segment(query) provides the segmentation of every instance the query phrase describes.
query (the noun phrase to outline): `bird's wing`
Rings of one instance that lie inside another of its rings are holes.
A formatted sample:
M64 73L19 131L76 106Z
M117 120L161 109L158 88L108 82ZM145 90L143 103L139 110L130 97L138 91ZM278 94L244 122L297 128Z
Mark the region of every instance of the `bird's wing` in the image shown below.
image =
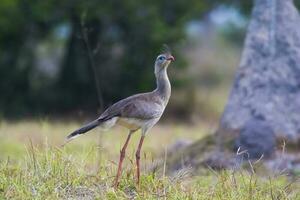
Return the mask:
M129 118L146 119L151 119L160 117L164 109L159 103L143 101L144 100L138 100L129 103L121 109L121 117Z
M118 102L109 107L100 117L102 119L109 119L117 116L122 117L131 118L146 119L150 119L160 117L164 108L159 101L151 100L150 100L152 96L147 93L143 93L145 94L140 94L129 97Z

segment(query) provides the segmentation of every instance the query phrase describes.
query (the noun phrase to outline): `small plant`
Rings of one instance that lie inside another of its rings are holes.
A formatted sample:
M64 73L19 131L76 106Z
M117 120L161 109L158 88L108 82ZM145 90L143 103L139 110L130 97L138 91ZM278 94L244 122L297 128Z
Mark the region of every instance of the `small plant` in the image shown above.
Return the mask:
M179 199L220 200L251 200L300 199L299 180L290 181L287 176L279 175L270 177L256 174L251 171L233 171L229 170L217 171L203 168L197 176L191 176L188 169L179 172L171 176L164 175L164 170L154 172L146 168L155 162L149 152L158 153L154 151L158 149L162 153L164 148L151 149L158 143L152 143L151 139L147 140L152 144L145 143L145 148L148 148L147 154L141 157L147 165L142 167L143 173L139 187L135 185L134 148L129 149L124 167L124 171L118 190L112 187L118 165L113 161L117 160L119 149L118 144L114 143L115 137L119 137L118 133L112 134L107 134L102 147L98 146L96 141L83 138L85 145L72 144L64 148L56 148L54 144L40 143L36 136L32 137L32 142L28 141L24 148L20 148L23 144L18 142L18 133L15 137L15 130L35 130L33 123L9 126L13 145L18 147L23 154L14 157L15 151L11 151L10 156L5 158L1 153L0 162L0 199L107 199ZM63 134L54 134L58 132L68 132L64 129L73 129L67 125L55 124L48 124L45 132L39 133L39 138L54 132L53 138L63 138ZM171 133L177 128L175 126L165 133L170 132L170 136L160 137L162 144L170 143ZM162 155L162 162L166 161L167 153ZM101 148L102 154L98 155L98 148ZM133 137L135 143L139 136ZM183 128L181 134L186 134ZM181 135L180 130L176 134ZM0 141L1 146L4 141Z

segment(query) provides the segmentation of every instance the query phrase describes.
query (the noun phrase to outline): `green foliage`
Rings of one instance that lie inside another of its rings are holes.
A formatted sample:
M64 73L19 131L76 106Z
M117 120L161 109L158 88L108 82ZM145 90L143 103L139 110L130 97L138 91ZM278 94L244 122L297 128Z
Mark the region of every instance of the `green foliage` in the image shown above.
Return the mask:
M213 4L192 0L187 2L178 0L174 1L150 1L146 0L140 1L135 0L125 1L103 1L99 0L85 1L59 1L55 0L39 1L4 0L0 6L0 72L1 76L0 83L1 98L0 107L2 114L6 116L21 115L25 113L68 111L81 107L94 108L97 103L97 98L94 77L87 51L82 36L83 31L88 34L88 44L94 52L92 56L96 66L96 75L99 79L104 101L108 104L137 91L145 91L153 88L153 63L163 43L171 44L173 50L184 39L183 26L188 20L199 15L210 8ZM63 37L62 43L64 47L63 58L57 63L58 71L54 78L39 72L39 68L45 68L45 66L36 66L38 45L53 38ZM66 28L67 32L52 34L60 27Z
M96 76L99 80L99 86L101 90L101 95L106 105L139 91L147 91L154 88L153 64L156 57L164 43L169 44L174 51L177 61L174 66L180 68L184 67L182 63L180 54L177 50L185 40L184 27L189 20L198 18L206 14L213 8L225 1L202 1L192 0L186 1L176 0L172 1L160 0L151 1L147 0L112 1L96 0L84 1L80 0L70 1L65 0L61 1L55 0L40 1L28 0L2 0L0 7L0 90L1 94L0 103L0 111L2 116L21 116L25 113L31 115L35 113L54 113L99 107L97 99L96 84L94 78L94 70L91 65L83 34L86 34L88 39L87 43L92 51L92 55L96 68ZM37 62L40 58L43 51L50 51L49 57L43 62ZM52 71L48 69L51 62L57 70Z

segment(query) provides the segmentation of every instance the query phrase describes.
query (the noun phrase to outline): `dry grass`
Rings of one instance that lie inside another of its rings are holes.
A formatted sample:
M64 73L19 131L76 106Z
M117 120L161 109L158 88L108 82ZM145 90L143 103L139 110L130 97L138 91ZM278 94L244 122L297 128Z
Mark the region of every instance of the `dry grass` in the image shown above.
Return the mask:
M167 146L181 138L194 140L203 137L207 133L212 132L213 126L206 126L202 123L201 127L182 125L161 125L153 129L146 139L143 151L142 161L144 165L142 169L142 178L140 187L136 187L134 179L134 153L140 134L135 134L127 152L127 156L120 188L116 190L111 187L116 170L116 163L118 159L118 153L126 136L126 132L122 129L118 128L103 134L92 133L82 137L62 148L58 147L62 144L64 136L80 125L76 123L48 122L44 120L12 123L2 122L0 128L0 199L225 199L300 199L299 189L299 183L292 183L284 176L270 178L262 177L242 171L238 172L228 171L217 172L205 169L197 176L188 176L183 172L174 177L161 176L146 170L147 166L151 165L157 157L161 157Z

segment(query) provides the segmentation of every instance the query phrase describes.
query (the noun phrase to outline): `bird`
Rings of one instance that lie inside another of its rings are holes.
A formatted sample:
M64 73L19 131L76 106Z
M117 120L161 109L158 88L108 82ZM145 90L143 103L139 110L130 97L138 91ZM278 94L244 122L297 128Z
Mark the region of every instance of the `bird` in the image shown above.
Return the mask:
M115 103L109 107L95 120L76 130L67 136L66 141L67 142L97 127L104 129L110 129L116 124L124 127L128 129L128 136L120 152L117 174L114 181L114 187L118 187L120 178L122 171L122 165L128 144L133 133L141 129L141 137L135 154L136 160L136 182L139 186L140 180L140 153L145 137L149 131L160 119L167 105L171 95L171 85L168 77L167 70L170 63L175 60L170 51L167 50L158 55L155 61L154 68L154 72L156 80L156 88L151 92L135 94Z

